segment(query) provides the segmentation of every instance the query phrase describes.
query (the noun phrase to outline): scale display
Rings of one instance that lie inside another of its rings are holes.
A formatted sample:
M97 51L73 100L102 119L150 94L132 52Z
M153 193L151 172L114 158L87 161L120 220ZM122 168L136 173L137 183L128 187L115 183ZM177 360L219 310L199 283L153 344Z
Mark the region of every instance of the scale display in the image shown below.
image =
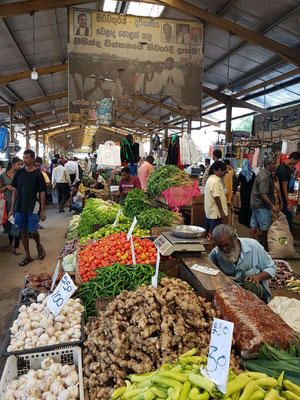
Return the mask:
M157 238L154 242L156 246L157 246L159 250L161 255L165 256L169 256L174 252L179 252L194 251L201 252L206 250L203 245L199 239L181 239L173 236L171 232L165 232Z

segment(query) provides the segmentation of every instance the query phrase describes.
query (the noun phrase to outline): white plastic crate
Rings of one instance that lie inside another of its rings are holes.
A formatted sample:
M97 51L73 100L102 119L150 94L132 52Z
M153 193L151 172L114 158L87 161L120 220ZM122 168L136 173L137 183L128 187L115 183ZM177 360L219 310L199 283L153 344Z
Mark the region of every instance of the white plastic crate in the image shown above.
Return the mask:
M68 347L66 348L61 348L56 350L26 354L15 356L9 356L6 362L0 383L0 399L4 398L7 388L8 383L26 373L31 369L36 370L40 368L42 361L46 358L50 357L56 362L58 362L64 365L66 364L71 365L75 364L76 365L79 378L79 400L84 400L83 378L82 369L82 362L81 347Z

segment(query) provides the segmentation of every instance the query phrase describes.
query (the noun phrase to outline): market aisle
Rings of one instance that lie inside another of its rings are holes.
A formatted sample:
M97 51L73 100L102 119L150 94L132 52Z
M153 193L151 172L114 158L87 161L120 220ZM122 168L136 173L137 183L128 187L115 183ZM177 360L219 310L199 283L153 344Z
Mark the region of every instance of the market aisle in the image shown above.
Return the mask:
M0 233L0 271L1 275L0 292L0 338L1 346L10 322L12 314L16 307L17 300L25 275L29 273L53 272L57 262L57 258L64 243L64 235L72 215L67 212L62 214L53 209L53 205L49 205L46 209L47 220L43 223L44 229L40 231L41 237L41 241L47 254L44 260L37 260L37 254L34 240L30 239L30 247L32 256L35 261L24 267L17 266L24 256L24 250L21 244L20 249L23 253L21 256L16 256L4 247L7 246L7 235ZM1 357L0 366L0 376L4 365L4 361Z

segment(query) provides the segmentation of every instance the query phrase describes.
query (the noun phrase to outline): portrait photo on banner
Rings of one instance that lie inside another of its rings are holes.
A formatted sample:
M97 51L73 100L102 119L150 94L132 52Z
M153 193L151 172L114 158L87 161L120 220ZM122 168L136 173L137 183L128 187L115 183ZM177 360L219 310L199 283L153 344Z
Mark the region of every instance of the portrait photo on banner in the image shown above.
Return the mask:
M81 36L92 36L92 16L91 12L85 11L74 11L73 18L74 16L73 21L74 35Z

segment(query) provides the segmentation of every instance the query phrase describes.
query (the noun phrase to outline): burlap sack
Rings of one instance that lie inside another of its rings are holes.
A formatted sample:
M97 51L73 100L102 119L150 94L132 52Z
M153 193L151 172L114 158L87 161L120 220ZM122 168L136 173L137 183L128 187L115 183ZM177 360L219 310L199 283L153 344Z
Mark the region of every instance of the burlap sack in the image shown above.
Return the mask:
M267 236L269 251L269 255L273 258L290 259L295 258L299 258L299 256L295 250L293 237L290 231L288 223L286 217L283 213L279 213L279 217L271 226L268 231L268 236Z

